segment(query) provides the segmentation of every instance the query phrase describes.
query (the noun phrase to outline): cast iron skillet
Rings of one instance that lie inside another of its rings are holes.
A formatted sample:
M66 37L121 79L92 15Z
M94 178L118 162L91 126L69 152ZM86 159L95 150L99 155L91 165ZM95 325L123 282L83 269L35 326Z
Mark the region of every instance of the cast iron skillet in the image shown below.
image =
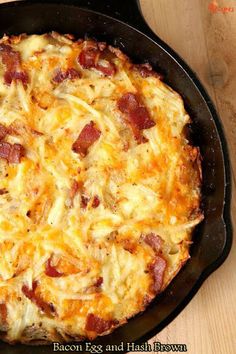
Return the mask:
M231 249L232 233L230 217L230 172L229 161L226 143L220 121L213 104L194 73L189 68L178 55L157 37L147 25L141 13L139 0L87 0L67 1L46 1L22 1L0 5L0 37L4 34L37 33L43 33L53 30L63 33L72 33L80 37L88 36L103 40L119 47L136 62L143 62L147 60L153 65L156 70L164 74L164 81L183 96L186 108L194 122L192 126L193 136L193 143L200 147L203 158L203 171L202 206L205 215L205 219L196 230L194 237L194 243L191 249L191 258L168 287L147 309L144 313L137 316L108 336L102 337L95 341L96 344L116 344L122 342L135 342L140 343L147 340L156 334L175 318L194 296L207 276L223 263ZM52 346L38 347L29 347L21 345L11 346L1 342L0 351L6 354L52 353Z

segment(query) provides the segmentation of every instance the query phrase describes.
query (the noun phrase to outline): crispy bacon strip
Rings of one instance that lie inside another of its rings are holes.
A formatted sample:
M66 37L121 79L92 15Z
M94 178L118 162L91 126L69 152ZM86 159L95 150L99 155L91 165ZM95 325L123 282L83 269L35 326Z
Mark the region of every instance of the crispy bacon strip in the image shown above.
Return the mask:
M36 289L38 285L38 282L36 281L35 280L32 284L32 289L30 289L27 285L23 285L22 287L22 291L25 296L29 299L37 306L38 306L41 311L48 315L56 314L56 311L54 306L52 303L48 303L43 300L40 296L36 294Z
M167 264L165 259L159 256L156 256L154 262L150 265L149 269L151 272L153 276L153 284L151 288L152 291L156 294L158 294L160 291L162 286L164 274L166 267Z
M76 79L81 77L81 76L80 72L73 68L70 68L65 71L64 71L60 69L56 71L55 75L52 80L56 83L60 83L67 79L72 80Z
M6 84L10 85L12 81L20 81L26 86L28 82L28 77L27 73L23 71L18 71L15 70L11 71L7 71L4 75L4 79Z
M100 200L98 196L96 194L93 199L92 206L93 208L97 208L100 204Z
M149 129L155 125L155 122L151 119L149 114L145 106L143 106L140 102L140 100L137 94L129 93L127 93L122 96L118 102L118 107L121 112L126 114L128 115L130 120L141 130L145 129Z
M104 63L100 61L101 53L105 50L106 46L107 45L103 42L98 42L98 43L91 41L86 41L84 47L80 53L78 59L78 61L83 68L87 69L94 68L101 72L105 75L108 76L112 76L114 75L116 71L116 67L114 63L112 63L107 60Z
M3 189L0 189L0 195L3 195L8 193L8 192L5 188L1 188Z
M103 73L106 76L113 76L116 72L116 68L115 64L108 61L107 60L104 64L99 63L96 65L96 69Z
M8 133L8 130L4 125L0 124L0 140L4 139Z
M139 98L137 94L132 93L128 92L123 95L118 101L117 105L119 110L125 115L126 120L131 127L134 135L138 143L146 142L146 139L142 136L141 131L145 129L148 129L152 127L156 124L150 117L149 113L145 106L141 103Z
M145 235L144 240L144 242L150 246L155 252L159 252L160 249L162 244L162 239L157 235L153 233L152 233Z
M80 154L83 158L84 157L88 154L88 150L91 145L97 140L98 140L101 134L101 132L97 127L96 129L95 123L92 121L84 127L78 137L76 141L73 143L72 148L73 151Z
M106 42L97 42L97 45L99 49L101 52L105 50L107 46Z
M81 197L81 207L82 209L86 209L87 206L90 199L90 198L85 196L85 195L82 194Z
M5 303L0 303L0 321L1 325L6 325L7 323L7 307Z
M91 313L87 315L87 316L85 329L88 331L92 331L98 333L96 334L101 334L107 331L115 324L116 324L116 321L110 320L105 320L94 314Z
M84 47L80 53L78 59L78 61L82 67L86 69L95 68L98 62L101 52L98 47L97 43L92 41L86 41Z
M96 287L100 287L103 283L103 277L99 277L95 283L94 286Z
M56 267L52 265L52 255L47 261L46 263L45 274L50 277L60 277L64 275L64 274L59 272L56 268Z
M7 85L10 85L13 80L18 81L16 80L22 81L23 85L27 85L28 81L28 74L24 71L21 68L21 62L20 53L12 49L11 45L7 45L2 43L1 45L0 43L0 55L2 59L2 61L6 68L6 71L4 75L4 80Z
M146 64L138 64L134 65L134 69L139 72L140 76L144 78L150 77L154 77L161 80L163 79L163 75L162 75L159 73L155 72L152 68L152 66L148 63L144 63Z
M9 163L13 163L17 164L20 163L21 159L25 154L25 150L23 146L20 144L12 144L5 142L1 142L0 145L0 158L6 159Z

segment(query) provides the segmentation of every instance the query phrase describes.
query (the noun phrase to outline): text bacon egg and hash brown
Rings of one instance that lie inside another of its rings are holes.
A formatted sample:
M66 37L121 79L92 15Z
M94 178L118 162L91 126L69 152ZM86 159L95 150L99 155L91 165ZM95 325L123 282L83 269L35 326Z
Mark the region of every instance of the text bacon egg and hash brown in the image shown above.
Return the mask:
M0 40L0 330L1 338L7 342L38 343L57 341L64 342L86 338L93 339L97 336L107 334L144 309L157 294L164 290L189 257L189 248L193 229L203 218L200 208L201 166L199 148L191 146L186 136L184 128L190 121L181 97L163 82L161 76L154 71L149 64L135 65L119 49L91 40L76 40L70 35L53 34L4 37Z

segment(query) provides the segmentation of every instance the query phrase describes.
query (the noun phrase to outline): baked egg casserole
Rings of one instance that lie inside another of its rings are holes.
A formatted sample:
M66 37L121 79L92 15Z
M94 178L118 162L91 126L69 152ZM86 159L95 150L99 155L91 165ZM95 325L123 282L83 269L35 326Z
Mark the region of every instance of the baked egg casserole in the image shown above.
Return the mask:
M92 40L77 40L71 35L52 34L34 35L4 36L0 41L0 338L10 343L35 344L90 339L109 333L135 315L143 311L154 298L165 289L189 257L189 248L193 229L204 218L200 209L201 185L201 160L199 148L191 145L187 137L185 127L190 121L181 97L162 81L162 77L148 64L133 64L126 55L117 48Z

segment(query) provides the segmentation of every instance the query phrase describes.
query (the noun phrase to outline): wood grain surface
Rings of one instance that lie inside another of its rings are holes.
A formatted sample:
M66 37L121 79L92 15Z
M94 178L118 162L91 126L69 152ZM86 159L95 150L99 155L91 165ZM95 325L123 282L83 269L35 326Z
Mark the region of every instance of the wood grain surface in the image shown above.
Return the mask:
M233 12L224 13L220 12L213 13L207 8L212 0L141 0L141 4L144 15L151 28L183 58L197 74L215 103L223 123L230 151L232 170L233 193L232 200L232 217L234 230L236 227L236 99L236 0L218 0L219 8L233 7ZM180 343L187 345L187 354L236 354L236 249L234 240L231 252L224 264L213 274L207 279L195 297L176 319L149 342L159 341L164 344Z

